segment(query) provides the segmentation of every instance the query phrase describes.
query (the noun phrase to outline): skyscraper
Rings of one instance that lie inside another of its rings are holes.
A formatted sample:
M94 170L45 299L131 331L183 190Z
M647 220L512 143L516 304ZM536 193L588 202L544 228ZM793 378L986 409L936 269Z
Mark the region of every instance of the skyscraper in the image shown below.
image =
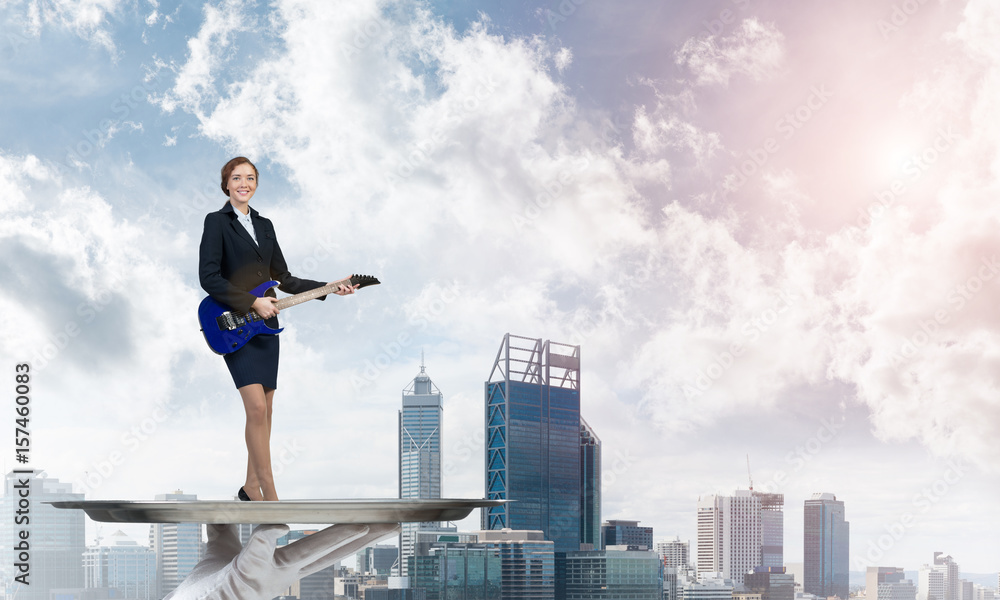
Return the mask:
M0 560L0 572L8 597L20 600L49 600L50 589L82 588L84 584L84 572L82 557L85 550L85 517L82 511L57 509L45 503L55 501L82 501L85 495L73 492L71 483L62 483L57 479L44 477L44 472L26 470L6 474L1 513L4 525L0 530ZM15 577L22 574L16 563L22 563L28 571L28 586L16 582ZM21 558L17 545L25 542L29 549L25 554L28 560ZM28 540L19 538L21 530L27 532Z
M761 595L761 600L794 600L794 577L786 571L785 567L760 566L754 568L754 572L744 575L744 584L747 591L751 593L757 593Z
M961 596L960 584L960 580L959 576L960 572L959 566L950 555L946 555L941 552L934 552L933 557L933 568L939 571L943 574L944 596L944 600L960 600Z
M601 549L601 442L589 425L581 417L580 426L581 511L580 540L582 549Z
M770 567L784 567L783 546L783 510L784 498L783 494L767 493L752 490L753 495L759 498L761 503L761 558L757 566Z
M422 359L420 372L402 392L402 407L399 413L399 498L441 498L441 436L443 405L443 396L426 373ZM407 559L412 556L416 530L423 528L437 528L440 523L404 523L401 527L399 540L400 556L398 573L403 576L408 575Z
M541 530L553 542L557 553L579 551L581 540L581 488L580 347L506 334L485 387L487 444L486 467L486 494L489 499L507 499L517 501L483 510L483 529Z
M945 593L944 572L926 564L919 569L918 582L918 592L917 596L918 600L944 600Z
M686 569L689 564L689 542L680 540L676 535L673 539L656 543L656 550L661 559L665 569L674 568L678 568Z
M697 527L698 540L696 566L698 574L718 573L721 577L742 585L744 574L761 564L761 497L748 490L736 490L734 497L713 495L698 500Z
M399 552L398 547L391 545L383 545L379 544L374 546L370 546L363 549L356 554L357 562L356 572L360 574L381 575L389 575L394 565L397 564Z
M157 597L161 598L176 588L187 576L200 560L202 525L193 523L160 523L150 525L149 545L156 555L156 570L159 587ZM182 500L187 501L197 500L196 494L184 494L180 489L173 493L156 495L155 500L160 501Z
M849 593L849 523L845 519L844 503L836 499L835 495L828 493L817 493L804 502L804 558L803 591L822 597L837 596L846 600Z

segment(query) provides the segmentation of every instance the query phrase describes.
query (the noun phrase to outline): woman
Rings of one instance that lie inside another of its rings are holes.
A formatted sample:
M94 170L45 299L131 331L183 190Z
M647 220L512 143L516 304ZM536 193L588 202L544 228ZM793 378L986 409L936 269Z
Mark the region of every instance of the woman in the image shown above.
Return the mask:
M293 277L289 272L274 233L273 224L248 205L257 188L258 170L247 158L237 157L226 163L221 172L221 189L230 199L222 209L206 216L200 248L199 276L203 289L217 301L241 312L254 311L265 319L268 326L277 328L278 309L273 305L277 301L272 287L264 298L254 296L248 292L266 281L277 280L282 291L295 294L327 285L321 282ZM238 495L241 500L278 500L272 475L269 445L273 397L277 384L279 336L260 334L251 338L247 344L235 352L224 355L227 365L244 404L246 415L246 437L248 460L246 480ZM356 288L340 285L335 294L350 295Z

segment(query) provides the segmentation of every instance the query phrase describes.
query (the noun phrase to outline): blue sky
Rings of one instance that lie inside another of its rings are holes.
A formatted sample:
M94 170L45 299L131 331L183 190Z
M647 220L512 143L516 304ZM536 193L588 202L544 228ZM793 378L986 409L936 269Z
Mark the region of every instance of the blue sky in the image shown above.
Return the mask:
M425 350L427 371L445 394L445 493L452 496L482 496L482 384L505 332L582 345L584 415L605 443L605 518L638 519L660 537L694 538L696 498L746 487L748 453L755 484L786 493L786 562L801 562L801 503L814 492L832 492L845 501L852 526L852 569L874 561L913 570L945 550L970 572L994 572L1000 559L996 545L968 534L1000 527L984 506L996 496L1000 405L996 376L1000 322L996 315L997 135L998 10L986 1L897 3L764 1L469 3L358 2L188 3L63 1L4 3L0 47L0 246L0 309L11 324L0 332L2 362L35 361L34 465L80 487L115 450L127 459L88 490L88 498L144 499L179 488L206 498L228 498L243 480L242 409L222 362L204 347L193 315L201 296L195 265L203 215L223 205L217 171L231 155L249 155L262 172L254 207L272 220L294 273L327 281L355 272L376 274L384 285L285 312L273 446L284 451L277 490L285 498L390 497L396 493L396 410ZM913 523L898 540L885 538L907 514Z

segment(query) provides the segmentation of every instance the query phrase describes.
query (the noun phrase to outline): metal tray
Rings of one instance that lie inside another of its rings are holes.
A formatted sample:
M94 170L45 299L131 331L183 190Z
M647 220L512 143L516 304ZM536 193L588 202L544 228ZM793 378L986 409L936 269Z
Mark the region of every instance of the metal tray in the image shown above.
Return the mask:
M47 503L59 509L82 509L93 521L125 523L199 523L222 524L242 523L259 524L285 524L386 523L452 521L464 519L476 508L490 507L504 504L504 500L468 499L363 499L359 500L285 500L275 502L213 501L61 501Z

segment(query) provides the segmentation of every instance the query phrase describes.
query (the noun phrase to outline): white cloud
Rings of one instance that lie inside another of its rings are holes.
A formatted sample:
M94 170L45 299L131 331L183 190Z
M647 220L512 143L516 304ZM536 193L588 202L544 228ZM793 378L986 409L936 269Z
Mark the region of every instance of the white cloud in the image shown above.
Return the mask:
M173 366L201 341L190 335L189 311L177 312L175 305L197 303L195 292L183 283L178 271L161 263L161 255L173 252L174 238L148 221L130 222L121 219L107 201L87 188L66 183L33 156L23 157L0 157L0 183L14 203L4 203L4 217L0 223L0 243L15 260L4 261L10 277L17 282L18 294L5 294L0 308L12 321L24 325L16 331L6 329L0 339L0 354L14 361L30 361L42 396L65 399L100 389L98 396L88 396L87 407L111 426L131 420L170 398L175 381ZM73 411L62 412L41 407L45 423L57 428L73 420Z
M175 83L171 92L157 99L164 111L171 112L178 108L196 112L201 111L201 103L210 101L216 97L215 79L231 48L234 34L252 29L255 25L255 19L245 10L249 7L244 3L237 0L225 0L217 6L204 4L204 21L197 36L188 40L188 53L186 61L182 67L178 68Z
M772 24L764 23L753 17L743 20L732 35L720 38L714 35L689 39L676 54L676 63L688 68L695 76L694 83L701 86L710 85L727 86L733 75L744 75L756 81L760 81L770 76L780 68L784 57L784 35Z
M565 70L571 64L573 56L571 49L564 47L555 53L554 59L557 70L561 72Z
M9 24L19 28L34 37L40 36L43 25L64 28L93 44L103 47L113 56L117 54L117 48L113 39L109 19L118 13L122 5L122 0L12 0L4 3L10 20Z
M789 173L766 173L761 192L779 209L757 224L748 215L707 218L674 206L668 208L663 244L664 264L673 265L681 300L640 349L635 362L621 382L642 381L644 412L671 429L703 426L732 412L790 402L795 389L832 380L852 384L858 400L869 408L875 434L890 441L917 439L938 455L972 457L983 469L994 470L1000 419L1000 385L994 375L1000 350L1000 323L994 310L1000 295L1000 248L995 235L1000 219L995 201L1000 127L990 107L1000 101L1000 61L983 53L997 8L973 1L960 28L963 43L942 59L946 67L929 72L906 97L916 122L938 128L936 165L951 176L923 187L921 199L895 205L862 229L849 225L824 237L802 226L798 210L814 201L796 189L796 177ZM637 144L655 147L651 122L641 111L637 119ZM948 99L966 95L969 111L959 116ZM703 73L733 73L712 67Z
M677 114L659 107L654 115L648 114L645 106L640 106L636 109L633 130L633 138L638 149L648 154L659 154L668 149L690 153L698 164L702 165L718 153L722 147L719 134L715 132L705 132L693 124L683 119Z
M539 40L503 39L478 23L462 36L420 9L395 17L407 4L391 5L384 13L376 3L301 5L289 2L279 4L286 53L258 64L251 78L231 84L221 98L212 96L219 85L201 65L218 63L219 58L199 53L180 71L203 73L196 87L180 76L171 96L199 115L203 133L245 155L269 158L284 166L309 200L288 220L303 223L299 210L324 210L336 221L353 224L341 234L346 246L387 252L419 243L422 238L398 235L419 223L422 231L455 245L479 243L477 256L432 249L437 269L450 273L461 271L481 282L510 258L509 247L540 258L525 265L527 281L551 276L555 264L577 273L607 268L611 256L641 248L652 240L632 188L622 172L627 168L618 151L594 136L572 137L577 108L549 71L554 52ZM196 40L209 38L215 22L208 20ZM323 235L304 224L303 240Z

